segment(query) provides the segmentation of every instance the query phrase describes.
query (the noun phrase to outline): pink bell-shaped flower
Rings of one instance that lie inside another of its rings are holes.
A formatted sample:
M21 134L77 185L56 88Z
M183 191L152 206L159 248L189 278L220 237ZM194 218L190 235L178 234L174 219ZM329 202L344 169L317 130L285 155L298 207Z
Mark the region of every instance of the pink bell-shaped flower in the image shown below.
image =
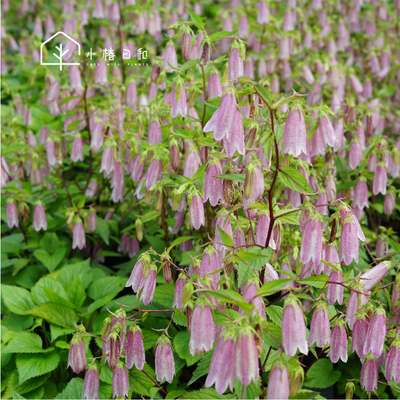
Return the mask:
M196 356L197 354L206 352L212 349L214 336L214 324L211 309L206 297L202 295L199 299L193 311L191 322L189 349L191 355Z
M86 369L86 359L85 346L82 337L80 333L76 333L73 337L71 343L68 356L68 363L67 368L70 366L74 373L78 374Z
M229 386L231 391L233 390L233 383L235 376L235 368L236 364L235 355L235 342L234 344L235 333L229 329L222 332L219 338L211 360L209 372L205 383L205 387L208 388L215 384L215 390L222 395Z
M364 287L360 284L356 284L352 286L357 292L354 291L351 292L349 298L347 305L346 314L346 321L350 329L352 330L356 319L356 313L362 306L368 302L368 297L364 295L357 293L358 292L365 292Z
M254 305L255 307L253 310L253 316L258 311L262 317L266 320L266 314L265 310L264 303L261 297L256 297L257 291L259 288L259 281L258 277L253 274L253 275L248 278L246 282L242 285L241 289L242 295L246 302Z
M308 341L308 345L311 347L316 341L317 347L321 347L321 348L330 343L330 325L326 303L322 301L319 301L314 311L311 321L310 332Z
M216 222L216 226L218 227L227 233L232 239L233 241L233 236L232 225L228 212L224 209L219 212ZM216 243L215 248L219 251L226 249L226 246L220 244L222 243L218 229L216 229L215 232L215 239Z
M143 278L143 266L146 265L150 264L151 260L148 254L147 253L143 253L140 257L136 263L126 284L126 288L127 287L131 286L134 292L138 292L139 290L140 285Z
M116 368L113 373L112 379L113 397L114 398L116 397L121 398L119 397L125 398L126 395L127 397L130 389L128 375L125 367L123 363L122 362L118 362L118 364Z
M304 116L301 109L297 108L292 108L289 112L285 126L283 139L284 143L284 154L291 153L294 157L298 157L302 153L307 154L307 147L306 128Z
M364 358L360 376L360 381L361 389L365 390L368 392L372 392L373 390L378 388L378 373L377 364L375 358L370 354L369 354Z
M289 397L291 385L290 384L288 371L284 363L278 361L273 364L268 380L267 398L272 400L277 399L288 399Z
M156 378L160 383L165 379L167 382L172 383L175 372L175 366L172 348L170 341L164 333L158 340L156 345L155 360L155 372Z
M263 1L260 1L258 4L257 23L258 23L264 26L268 24L269 20L270 11L269 10L267 3Z
M362 151L360 143L358 139L355 140L351 142L349 153L349 168L354 169L358 167L362 159Z
M333 265L336 265L340 263L338 250L336 245L334 241L331 243L325 244L322 251L323 251L323 259ZM331 273L331 267L325 263L324 267L324 271L325 275L330 275Z
M146 363L145 358L145 353L142 333L138 325L132 324L127 335L125 344L126 360L125 358L127 368L130 369L135 365L138 370L143 370L144 364Z
M79 248L81 251L86 245L86 240L85 236L84 227L81 219L79 218L78 217L74 224L73 231L73 238L72 249Z
M196 172L200 166L201 164L201 159L198 150L193 146L188 149L185 159L183 175L191 179L193 179L193 177Z
M243 62L237 43L238 42L234 42L230 50L228 61L228 67L229 81L233 81L243 76L244 71Z
M36 231L40 231L42 228L45 232L47 229L47 224L45 212L42 201L38 201L35 206L33 216L33 227Z
M151 162L148 168L146 177L145 182L145 186L147 190L149 190L158 182L161 177L162 169L162 163L161 159L154 158Z
M303 312L298 301L294 295L289 295L289 297L285 300L282 321L282 344L284 351L289 357L293 357L298 349L304 354L308 354L308 348L306 336L306 330L304 320Z
M339 359L346 363L348 358L347 351L348 347L347 336L345 327L345 323L343 319L339 319L336 325L332 329L330 344L330 348L329 353L331 362L337 363Z
M383 352L384 345L386 333L386 315L384 310L381 306L373 316L369 324L363 351L364 354L371 353L377 359Z
M9 198L11 199L7 199L6 212L7 226L8 224L9 229L11 229L15 226L17 229L19 226L18 213L16 205L13 199Z
M359 242L356 221L356 217L348 215L344 220L342 224L342 229L340 243L340 260L344 262L347 266L352 262L353 258L357 264L358 263L359 247Z
M145 269L144 271L142 281L141 281L137 295L138 296L141 289L143 288L140 299L142 300L144 305L148 305L148 304L153 302L154 295L156 286L156 280L157 268L155 264L151 264L149 267L150 271L146 277L144 276L145 274Z
M337 265L337 268L333 269L331 273L328 281L332 283L328 283L326 293L326 297L329 304L332 305L337 301L340 306L343 302L343 298L344 288L342 285L334 283L335 282L341 283L343 278L342 277L342 272L339 265Z
M264 278L264 284L270 281L274 280L278 280L279 278L278 274L275 270L271 264L267 263L265 267Z
M356 207L362 209L365 207L369 208L368 201L368 188L365 179L361 178L360 178L357 183L354 192L353 204L353 208Z
M395 193L391 191L390 191L386 194L384 204L384 210L385 214L389 217L393 212L395 208L396 202L395 197Z
M361 360L364 356L364 347L369 323L366 317L365 311L359 311L355 317L355 321L352 332L352 338L351 348L350 350L352 354L355 350Z
M256 229L256 244L263 246L265 246L270 224L270 218L268 213L266 212L262 212L257 222ZM271 235L268 246L272 248L274 250L276 250L276 245L273 238L273 235Z
M158 118L154 118L149 124L148 133L148 144L152 146L154 146L158 143L162 141L162 133L161 126L160 122Z
M367 271L362 274L360 278L360 282L364 287L366 291L371 291L377 284L380 281L387 275L390 270L391 266L391 261L384 261Z
M210 75L208 79L208 98L211 99L216 98L222 96L223 91L222 88L221 81L217 70L214 70Z
M100 383L98 369L96 363L90 363L86 371L83 386L82 400L86 398L89 400L99 399L99 391Z
M321 259L322 251L322 225L320 220L317 214L309 218L304 227L303 235L300 252L300 258L303 264L306 264L311 261L315 264L319 263Z
M386 194L387 178L387 173L385 164L379 163L376 169L374 177L373 186L373 193L375 196L381 193L384 195Z
M178 68L177 56L175 48L172 41L168 43L164 53L163 61L163 65L166 72L170 72L168 73L174 72L174 68Z
M182 117L186 117L187 113L187 109L186 92L182 78L178 78L174 83L172 88L171 101L171 114L173 118L176 118L179 113Z
M204 211L204 207L203 202L201 197L198 193L194 193L191 199L189 207L190 222L192 227L197 230L201 228L200 227L205 225Z
M258 164L249 163L246 167L245 171L246 175L245 179L244 188L243 205L246 210L249 206L249 205L256 202L259 198L263 196L265 188L264 183L264 179L263 174Z
M398 335L397 338L393 342L386 357L385 368L385 377L388 383L393 379L396 384L399 384L400 380L400 339Z
M205 174L204 183L204 196L203 201L206 202L208 198L211 205L216 206L219 200L223 200L223 179L217 178L214 176L222 175L222 168L220 163L218 159L212 158L208 163L207 169Z
M187 29L183 34L181 42L181 48L182 56L185 61L188 61L190 58L191 51L192 45L192 38L191 34L190 29Z
M253 333L249 325L244 327L240 328L235 344L235 378L239 380L243 386L248 386L252 381L257 383L259 375L258 358L258 353Z

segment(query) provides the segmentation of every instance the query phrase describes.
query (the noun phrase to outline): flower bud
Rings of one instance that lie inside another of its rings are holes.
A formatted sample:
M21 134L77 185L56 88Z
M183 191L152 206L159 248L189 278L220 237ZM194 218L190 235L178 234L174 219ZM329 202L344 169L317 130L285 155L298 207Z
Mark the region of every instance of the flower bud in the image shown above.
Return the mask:
M97 227L97 215L95 209L90 209L90 210L86 220L84 221L86 222L85 226L87 230L91 233L93 233L96 231Z
M304 371L303 367L298 363L300 362L296 362L296 367L292 367L290 371L290 395L291 397L295 397L298 392L298 391L304 380Z
M384 310L381 306L373 316L369 324L363 351L364 351L364 354L371 353L377 359L383 352L384 345L386 333L386 315Z
M189 31L185 31L182 37L181 46L181 50L183 59L187 62L190 58L191 51L192 45L192 37L190 31L188 30Z
M210 43L207 41L206 41L200 50L201 55L200 58L200 65L205 66L207 65L210 59Z
M360 283L364 286L365 290L370 291L387 275L391 268L391 261L384 261L367 271L362 274L360 278Z
M144 240L143 239L143 226L142 222L140 218L137 218L135 222L136 234L137 239L140 241Z
M347 400L351 400L353 397L354 392L355 390L355 386L353 382L349 382L346 384L345 391L345 395Z
M298 392L293 386L289 380L289 376L288 371L285 365L282 361L277 361L272 366L268 381L267 399L289 399L289 393L292 397L291 390Z

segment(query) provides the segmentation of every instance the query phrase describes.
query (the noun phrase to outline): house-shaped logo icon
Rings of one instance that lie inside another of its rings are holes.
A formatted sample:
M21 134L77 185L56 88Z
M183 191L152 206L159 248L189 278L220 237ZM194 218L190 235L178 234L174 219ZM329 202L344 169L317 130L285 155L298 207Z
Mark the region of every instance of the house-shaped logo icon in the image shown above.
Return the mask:
M60 61L58 62L44 62L43 57L43 47L49 42L59 35L62 35L78 47L78 55L82 54L81 53L81 47L79 43L68 35L61 31L59 31L52 36L44 42L41 44L40 51L40 61L41 65L59 65L60 67L60 71L62 71L62 66L65 65L80 65L80 63L75 63L63 62L63 57L71 50L67 48L67 49L63 51L63 46L60 42L60 46L55 46L59 53L58 54L54 53L52 54Z

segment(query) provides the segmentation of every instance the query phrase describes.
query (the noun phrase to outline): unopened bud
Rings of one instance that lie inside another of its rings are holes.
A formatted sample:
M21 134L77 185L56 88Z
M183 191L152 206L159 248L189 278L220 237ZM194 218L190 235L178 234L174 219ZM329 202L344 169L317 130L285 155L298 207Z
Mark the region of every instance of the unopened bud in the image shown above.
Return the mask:
M210 46L208 42L205 42L203 48L202 47L202 52L200 60L200 64L204 66L207 65L210 59Z
M223 190L224 200L227 204L231 204L231 203L233 196L233 185L231 180L224 179L223 182Z
M184 306L191 300L192 294L194 290L194 287L192 282L188 282L184 287L182 293L182 302Z
M347 382L345 390L346 396L345 398L349 400L353 398L353 395L355 390L355 386L353 382Z
M169 263L168 259L164 259L163 270L163 274L165 282L168 284L171 282L172 275L170 263Z
M135 222L136 232L136 236L139 241L142 241L143 239L143 227L142 222L140 218L137 218Z

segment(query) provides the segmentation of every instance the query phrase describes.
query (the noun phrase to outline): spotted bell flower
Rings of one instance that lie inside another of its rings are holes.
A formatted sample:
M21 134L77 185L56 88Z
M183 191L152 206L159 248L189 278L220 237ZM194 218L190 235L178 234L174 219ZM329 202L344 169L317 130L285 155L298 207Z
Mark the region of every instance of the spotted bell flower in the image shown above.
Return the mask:
M205 174L204 183L204 196L203 201L205 202L209 199L211 206L216 206L219 200L223 200L223 179L217 178L214 176L222 175L222 168L220 162L217 158L213 158L208 162L207 169Z
M266 262L264 276L264 280L263 282L264 284L270 281L274 280L278 280L279 278L278 274L271 264L267 263Z
M73 238L72 249L79 248L81 251L86 245L86 240L84 228L81 218L77 218L74 224L73 229Z
M289 297L285 300L282 319L282 344L285 354L292 358L296 354L297 348L304 354L308 354L308 348L306 336L306 328L305 326L303 312L298 301L294 295L289 295Z
M362 274L360 278L360 283L364 286L365 290L370 291L387 275L391 268L391 261L384 261L367 271Z
M369 323L368 319L366 317L366 313L363 309L357 313L355 317L355 321L353 326L352 333L351 353L356 352L361 360L365 355L364 351L364 347L367 333L368 329Z
M99 374L97 366L95 363L90 363L86 371L84 380L83 385L83 389L82 398L83 400L86 398L89 400L99 399L99 389L100 385Z
M340 260L348 265L352 262L353 258L357 265L359 258L359 242L356 221L355 223L356 218L352 215L348 215L342 223L342 229L340 241Z
M303 235L300 252L300 258L303 264L309 263L310 261L316 264L320 262L322 253L322 226L320 218L317 213L313 215L315 216L311 216L306 223L304 228Z
M201 296L194 307L191 324L189 347L190 353L193 357L200 353L204 353L212 349L214 336L214 323L210 306L205 296Z
M353 203L353 208L356 207L362 209L365 207L369 208L368 201L368 189L365 178L361 177L358 181L355 188L354 192Z
M40 231L42 228L45 232L47 229L47 225L46 216L43 204L41 201L38 201L35 206L33 216L33 227L36 231Z
M127 368L130 369L135 365L138 370L143 370L145 362L145 353L143 341L143 336L141 331L138 325L132 324L126 337L125 348L126 357L125 359Z
M9 229L11 229L15 226L17 229L19 226L18 213L16 204L12 198L8 198L10 199L7 199L6 212L7 226L8 224Z
M113 373L112 379L113 397L124 398L128 395L130 389L128 375L124 364L120 361L117 366Z
M243 63L244 59L242 57L241 51L239 48L240 45L236 42L234 42L231 47L229 54L228 63L228 70L229 80L232 81L238 79L238 78L243 76L244 70Z
M187 27L183 33L182 39L181 42L181 48L182 56L185 61L189 61L191 52L192 44L192 37L190 28Z
M186 92L184 85L183 79L179 77L175 80L172 88L171 107L171 114L173 118L176 118L179 113L182 117L186 117L187 113L187 109Z
M255 340L254 335L250 326L245 326L240 328L235 343L235 378L240 381L243 386L247 386L252 382L257 383L259 375L258 358L258 353Z
M193 177L196 172L200 166L201 164L201 159L198 150L193 146L188 149L185 159L183 175L191 179L193 179Z
M285 364L281 361L277 361L272 365L270 374L268 380L267 399L288 399L290 394L291 385L289 379L289 374Z
M384 204L384 210L385 214L389 217L393 212L396 204L395 193L391 191L390 191L386 194Z
M360 383L361 389L365 390L368 392L372 392L373 390L378 388L378 373L377 364L375 359L372 354L367 354L363 360L363 363L360 376Z
M205 225L204 208L203 201L201 197L198 193L194 193L196 194L193 194L190 201L189 210L190 219L191 227L192 227L197 230L201 228L200 227Z
M335 325L332 329L329 354L331 362L336 363L341 359L342 361L346 363L348 358L347 351L348 347L347 336L345 325L345 321L343 319L339 319Z
M74 334L69 351L67 368L70 366L74 373L78 374L86 369L86 359L85 346L81 335L78 331L78 333Z
M384 309L380 306L373 316L369 324L363 351L364 351L364 354L371 353L376 358L380 357L383 352L386 333L386 315Z
M173 306L180 310L183 310L183 299L182 294L183 296L183 291L186 281L186 275L185 275L181 273L178 278L176 282L174 295Z
M161 382L165 379L167 382L172 383L175 372L175 365L172 348L170 341L164 333L158 340L156 345L155 360L155 373L157 381Z
M319 301L317 304L312 316L308 344L310 347L315 343L318 345L316 346L321 348L330 343L330 325L327 306L325 302Z
M302 111L299 107L295 107L290 109L285 125L283 139L284 143L284 147L283 154L291 153L294 157L298 157L302 153L307 154L307 145L306 130L305 119Z
M245 179L244 188L243 205L246 210L251 204L256 202L259 198L263 196L265 188L263 174L258 163L256 162L254 163L250 163L246 166L245 173L246 174Z
M163 63L164 68L166 72L170 72L168 73L174 72L174 68L177 68L178 64L176 51L172 41L170 41L167 45L167 46L164 52Z
M215 384L215 390L222 395L229 386L231 391L233 390L233 383L235 376L235 367L236 363L235 356L235 339L236 335L232 329L227 329L220 334L218 341L211 360L210 368L205 383L205 387L208 388Z
M400 338L398 335L393 342L386 356L385 367L385 377L388 383L393 379L396 384L399 384L400 380Z
M217 70L213 70L210 75L208 79L208 98L211 99L216 98L221 96L223 92L220 78Z
M365 289L361 284L357 283L358 284L354 284L352 288L357 291L351 291L348 301L347 305L346 314L346 321L350 329L353 329L354 324L356 320L356 313L362 306L368 302L368 297L358 292L365 293Z
M382 195L386 195L387 177L386 165L383 163L379 163L376 169L373 182L373 193L376 197L379 193L382 193Z
M268 234L270 223L270 218L268 212L264 211L266 212L262 212L257 222L256 229L256 244L257 244L261 246L265 246L266 244L266 240L268 236ZM272 248L274 250L276 250L276 245L274 240L273 235L271 235L268 246Z
M231 222L229 215L227 211L223 209L219 213L216 222L216 226L223 230L226 233L233 239L232 223ZM221 244L222 242L218 229L216 229L215 232L216 249L219 251L226 249L225 245Z
M329 278L329 282L327 286L326 294L326 298L329 304L332 305L337 301L340 306L343 302L344 287L338 283L342 283L343 278L341 269L339 264L332 271Z
M253 275L248 278L246 282L242 285L241 289L242 295L246 302L254 305L255 307L253 310L253 316L258 312L265 320L267 319L263 300L261 297L257 297L257 292L259 288L259 278L253 274Z
M161 159L154 158L151 162L148 168L146 177L145 182L145 186L147 190L149 190L158 182L161 177L162 171L162 163Z

